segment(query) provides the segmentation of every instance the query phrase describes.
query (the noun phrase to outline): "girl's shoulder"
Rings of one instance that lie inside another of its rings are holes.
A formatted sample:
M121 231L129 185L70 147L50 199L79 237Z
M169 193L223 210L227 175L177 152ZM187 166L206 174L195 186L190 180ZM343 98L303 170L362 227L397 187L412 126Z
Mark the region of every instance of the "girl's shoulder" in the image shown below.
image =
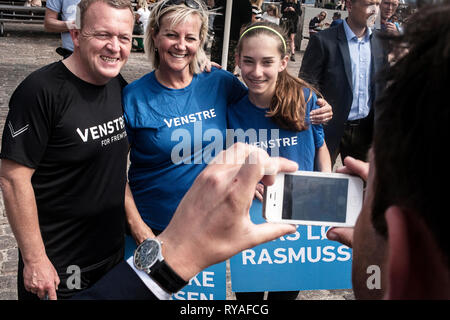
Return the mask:
M315 92L311 88L305 87L303 87L302 89L305 97L305 101L307 101L311 99L313 99L317 100L317 96Z
M317 96L313 89L307 87L303 87L303 92L305 101L307 104L307 111L310 111L318 108L317 103Z
M237 98L230 100L230 103L235 102L243 96L247 92L247 88L245 86L236 76L229 72L225 70L213 67L209 73L205 71L198 75L198 83L201 85L206 82L210 88L211 85L219 85L221 89L221 93L233 96Z

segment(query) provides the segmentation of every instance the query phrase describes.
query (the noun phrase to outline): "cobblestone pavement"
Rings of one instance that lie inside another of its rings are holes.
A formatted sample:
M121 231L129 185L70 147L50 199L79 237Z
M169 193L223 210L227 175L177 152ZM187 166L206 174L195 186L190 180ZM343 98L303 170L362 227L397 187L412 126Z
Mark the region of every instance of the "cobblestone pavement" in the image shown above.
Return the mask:
M34 25L5 24L5 37L0 37L0 137L8 110L8 104L10 96L19 83L31 72L60 58L54 50L60 44L59 35L46 33L42 26ZM10 300L17 299L16 279L17 261L17 244L6 217L2 198L0 195L0 300ZM122 72L125 79L130 82L140 77L149 71L151 66L146 60L145 53L131 53L129 60ZM317 291L304 291L300 293L298 299L336 299L353 299L352 290L319 290ZM301 52L296 53L296 62L289 62L289 68L292 74L297 75L301 61ZM234 299L234 295L230 291L231 285L228 279L227 299ZM301 46L304 50L305 43Z

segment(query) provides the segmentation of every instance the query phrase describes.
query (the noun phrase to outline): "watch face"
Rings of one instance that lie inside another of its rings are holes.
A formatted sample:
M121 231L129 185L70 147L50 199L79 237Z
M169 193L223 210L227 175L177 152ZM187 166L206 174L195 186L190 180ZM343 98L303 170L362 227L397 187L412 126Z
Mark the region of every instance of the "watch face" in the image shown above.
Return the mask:
M136 267L140 270L146 270L154 264L157 259L159 255L160 247L159 243L155 240L145 240L136 250L134 256L134 263Z

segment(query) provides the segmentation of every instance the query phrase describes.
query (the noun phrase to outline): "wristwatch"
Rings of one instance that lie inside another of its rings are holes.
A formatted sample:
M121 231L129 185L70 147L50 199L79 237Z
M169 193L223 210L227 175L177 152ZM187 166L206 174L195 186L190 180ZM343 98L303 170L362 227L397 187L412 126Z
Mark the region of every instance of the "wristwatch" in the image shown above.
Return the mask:
M133 261L136 268L145 272L166 291L172 294L179 291L183 287L189 283L184 280L164 261L164 257L162 255L162 242L156 238L147 238L135 249Z

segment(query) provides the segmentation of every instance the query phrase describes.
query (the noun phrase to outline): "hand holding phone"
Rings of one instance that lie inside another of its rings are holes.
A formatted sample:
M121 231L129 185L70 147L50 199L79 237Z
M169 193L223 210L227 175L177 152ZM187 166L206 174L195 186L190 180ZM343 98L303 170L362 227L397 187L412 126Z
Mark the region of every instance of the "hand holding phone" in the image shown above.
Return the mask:
M361 178L345 174L337 173L329 173L298 171L297 172L288 174L281 173L277 175L275 182L272 186L265 187L263 207L263 215L266 220L270 222L277 222L294 224L315 225L340 226L354 226L362 206L363 194L363 182Z
M338 168L336 172L341 173L355 175L362 177L363 181L368 182L369 174L369 163L361 161L349 156L344 158L344 166L339 168ZM326 235L328 239L333 241L337 241L351 248L353 247L353 235L354 227L333 227L328 230ZM369 152L369 157L372 158L372 154L373 153Z

